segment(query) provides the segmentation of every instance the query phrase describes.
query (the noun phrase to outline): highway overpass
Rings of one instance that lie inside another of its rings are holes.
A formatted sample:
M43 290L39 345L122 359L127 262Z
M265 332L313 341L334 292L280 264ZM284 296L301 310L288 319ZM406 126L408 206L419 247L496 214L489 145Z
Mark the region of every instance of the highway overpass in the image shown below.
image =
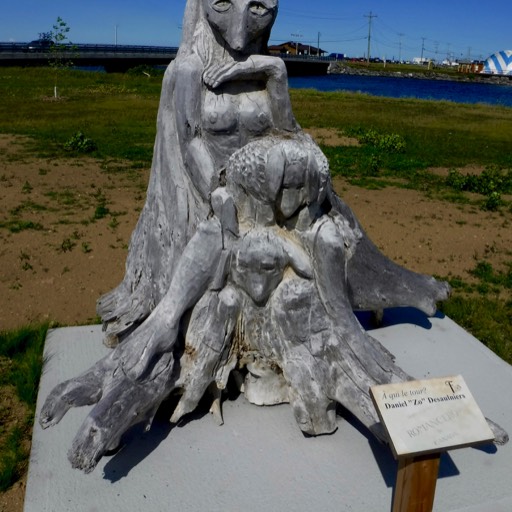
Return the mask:
M0 43L0 66L43 66L48 65L49 61L57 58L70 61L77 67L102 67L108 72L124 72L131 68L141 65L156 66L168 65L176 56L178 48L174 47L119 45L106 45L78 44L67 50L55 52L37 50L29 47L29 43ZM314 75L325 75L331 60L326 57L318 57L303 55L280 55L285 62L289 76Z

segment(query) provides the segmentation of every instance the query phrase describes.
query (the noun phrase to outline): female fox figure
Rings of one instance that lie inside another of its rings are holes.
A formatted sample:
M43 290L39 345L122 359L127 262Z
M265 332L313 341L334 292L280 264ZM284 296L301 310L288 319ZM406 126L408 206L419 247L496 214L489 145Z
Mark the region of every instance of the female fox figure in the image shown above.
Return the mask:
M295 133L299 128L293 117L288 91L285 65L281 59L264 55L270 31L277 13L277 0L188 0L183 25L183 40L176 58L169 67L164 77L158 119L158 127L151 175L145 206L131 240L124 279L120 285L98 301L97 310L104 323L107 344L114 344L148 316L166 293L181 254L200 223L206 219L211 208L208 197L223 179L223 171L230 156L248 142L272 132Z

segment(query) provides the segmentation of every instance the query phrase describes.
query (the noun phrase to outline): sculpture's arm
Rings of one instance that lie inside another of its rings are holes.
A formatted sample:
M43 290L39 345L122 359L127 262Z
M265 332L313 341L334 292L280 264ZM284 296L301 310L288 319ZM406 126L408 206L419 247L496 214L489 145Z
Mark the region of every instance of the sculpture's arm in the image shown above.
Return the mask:
M174 108L180 149L184 164L193 184L204 200L208 200L210 192L218 186L218 177L215 171L213 160L206 146L201 138L202 78L202 63L198 57L191 55L185 60L180 62L175 70L176 80L174 92Z
M192 181L202 197L206 201L209 201L211 192L219 186L219 178L218 174L215 170L213 159L203 140L199 137L194 137L185 148L184 159L185 166Z
M261 80L265 81L270 99L273 117L276 128L294 132L297 127L293 114L288 89L287 71L283 60L277 57L262 55L252 55L245 60L226 64L222 66L210 67L205 70L202 77L205 84L214 89L229 81L248 80Z
M138 379L144 376L150 364L155 356L173 350L179 327L179 323L186 310L193 306L204 293L214 278L221 259L223 244L222 232L220 222L215 217L210 220L202 223L186 247L180 259L168 290L165 295L151 314L121 345L123 369L127 375L133 379Z

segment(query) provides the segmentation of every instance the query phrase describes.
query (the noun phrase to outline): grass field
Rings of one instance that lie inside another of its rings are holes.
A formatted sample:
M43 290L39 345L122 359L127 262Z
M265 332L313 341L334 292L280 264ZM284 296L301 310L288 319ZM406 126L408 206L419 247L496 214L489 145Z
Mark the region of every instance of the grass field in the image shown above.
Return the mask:
M378 98L365 95L292 90L291 95L295 116L303 127L327 128L359 141L358 145L346 147L322 147L330 161L332 172L364 187L383 188L389 185L412 188L453 201L472 201L482 208L504 211L511 210L512 178L512 108L403 99ZM86 153L100 160L129 160L133 169L149 167L152 155L162 75L92 73L67 70L58 76L60 99L53 99L54 71L47 69L0 68L0 133L30 136L29 154L47 157ZM24 470L28 453L25 449L35 406L35 394L42 364L41 352L47 325L0 334L0 353L1 385L16 389L15 398L27 407L24 417L14 426L3 421L0 431L0 490L6 489ZM510 270L498 270L477 261L472 283L451 278L455 293L442 307L447 314L470 331L505 360L512 364L512 252ZM472 177L455 170L446 176L429 172L430 168L460 169L470 165L486 170Z

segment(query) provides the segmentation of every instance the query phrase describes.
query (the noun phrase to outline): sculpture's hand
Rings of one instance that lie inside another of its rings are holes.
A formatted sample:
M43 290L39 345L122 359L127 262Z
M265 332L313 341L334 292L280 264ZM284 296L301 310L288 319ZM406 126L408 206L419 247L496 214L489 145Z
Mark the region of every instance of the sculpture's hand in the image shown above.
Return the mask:
M222 84L234 80L239 79L252 67L247 65L248 60L241 62L232 62L216 67L210 67L206 69L203 74L203 82L209 87L213 89L217 88Z
M221 66L209 67L203 72L203 80L206 85L212 88L216 88L226 82L240 80L276 80L281 81L286 80L286 70L284 62L280 59L275 57L259 55L254 55L243 61L227 63Z
M287 71L283 60L276 57L261 55L252 55L243 61L233 62L216 67L212 66L206 68L203 72L202 79L207 86L214 89L227 82L241 80L252 80L265 82L270 101L275 128L290 131L295 131L297 127L292 111L288 92Z
M155 357L164 353L172 350L177 335L178 329L175 327L166 326L165 328L159 328L155 322L146 322L123 342L119 349L122 349L121 364L124 372L131 380L139 380L147 374Z

